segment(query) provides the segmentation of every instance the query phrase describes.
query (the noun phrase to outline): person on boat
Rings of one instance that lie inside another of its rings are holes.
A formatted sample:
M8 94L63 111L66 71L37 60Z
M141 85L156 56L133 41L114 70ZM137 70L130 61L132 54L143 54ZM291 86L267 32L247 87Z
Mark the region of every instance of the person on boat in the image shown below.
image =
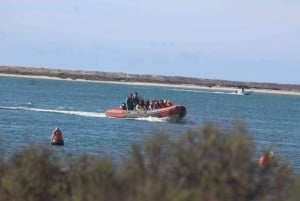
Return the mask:
M139 93L135 92L132 97L133 101L133 105L134 107L139 103L139 99L138 94Z
M169 107L173 105L168 99L165 105L167 107Z
M160 100L159 103L160 108L165 108L165 100Z
M146 110L150 110L150 107L149 109L150 105L150 101L148 100L146 100L144 105L145 109Z
M274 156L273 151L267 151L260 157L259 162L259 167L265 169L269 169L272 165L276 164L274 162Z
M132 99L133 95L131 94L130 93L126 99L126 106L127 110L133 110L134 108L133 101L133 97Z
M159 100L154 100L154 105L153 109L159 109L160 107Z
M142 110L143 108L141 102L138 102L136 105L135 110L138 111Z
M147 110L147 108L144 100L142 99L140 102L140 104L142 108L142 110Z
M54 145L64 145L64 141L61 130L58 128L56 128L53 132L51 139L51 144Z
M165 106L164 100L162 99L160 99L159 102L159 106L160 108L164 108Z
M149 102L148 110L153 110L154 108L154 102L152 100L150 101Z

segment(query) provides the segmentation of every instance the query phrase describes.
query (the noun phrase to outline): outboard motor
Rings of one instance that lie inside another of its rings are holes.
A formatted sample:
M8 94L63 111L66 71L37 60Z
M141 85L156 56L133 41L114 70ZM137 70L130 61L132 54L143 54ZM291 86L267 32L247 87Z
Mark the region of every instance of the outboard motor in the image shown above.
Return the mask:
M125 110L127 110L126 105L125 103L121 103L120 108L120 109Z

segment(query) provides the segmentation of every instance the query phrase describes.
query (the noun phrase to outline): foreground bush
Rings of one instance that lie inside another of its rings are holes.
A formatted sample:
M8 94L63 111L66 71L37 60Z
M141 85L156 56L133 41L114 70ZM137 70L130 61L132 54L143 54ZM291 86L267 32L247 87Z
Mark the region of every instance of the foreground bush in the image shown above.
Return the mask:
M180 137L176 134L155 133L141 145L132 145L132 151L120 166L115 166L110 159L98 159L85 155L75 159L68 158L60 159L49 150L45 148L28 148L15 154L7 161L0 160L0 201L8 200L21 201L25 200L38 201L42 200L89 201L105 200L110 201L151 201L167 200L174 201L188 200L219 201L263 201L268 200L273 201L300 200L300 195L298 191L300 184L300 179L295 175L291 174L291 169L288 163L279 161L278 165L267 169L259 169L255 155L255 145L241 124L237 124L231 132L223 132L213 125L207 124L202 129L195 131L189 131ZM66 160L69 165L65 166Z

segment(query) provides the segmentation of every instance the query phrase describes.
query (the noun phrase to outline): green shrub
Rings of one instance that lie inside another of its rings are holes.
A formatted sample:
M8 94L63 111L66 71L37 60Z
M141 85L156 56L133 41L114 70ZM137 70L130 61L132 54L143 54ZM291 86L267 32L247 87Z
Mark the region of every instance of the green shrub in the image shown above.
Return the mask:
M212 124L207 123L204 127L198 130L188 130L185 134L161 132L155 132L146 139L143 144L132 144L132 151L122 163L116 166L111 159L93 157L86 155L74 158L67 156L60 158L45 147L30 147L16 153L7 160L0 158L0 201L17 201L21 200L38 201L42 200L87 201L121 201L181 201L186 200L191 201L195 200L216 201L284 201L288 200L293 201L300 200L300 195L298 190L300 186L300 177L291 173L291 167L287 161L279 161L276 166L266 169L261 169L255 156L256 149L254 141L250 137L243 124L237 123L231 131L225 131Z
M60 191L63 190L63 183L60 168L54 155L52 152L43 148L34 147L30 148L27 148L20 152L14 154L10 160L6 162L5 167L4 174L1 179L1 184L2 194L0 198L4 200L48 200L50 196L50 198L56 199L60 198Z

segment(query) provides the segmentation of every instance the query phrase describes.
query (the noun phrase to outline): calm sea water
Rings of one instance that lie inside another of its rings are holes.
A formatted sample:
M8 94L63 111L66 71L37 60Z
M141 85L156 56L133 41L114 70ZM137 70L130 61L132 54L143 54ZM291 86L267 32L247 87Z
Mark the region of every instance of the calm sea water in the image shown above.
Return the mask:
M57 127L61 128L65 141L65 147L52 146L51 149L79 155L84 153L109 156L119 158L129 153L132 143L140 143L155 130L170 131L175 136L183 133L189 129L198 129L207 121L212 121L227 128L231 128L236 119L243 119L250 134L256 142L258 149L265 148L270 148L291 162L295 170L300 171L300 96L264 94L255 93L249 96L234 95L227 92L185 89L170 87L136 86L120 84L112 84L88 82L6 77L0 77L0 138L2 151L8 156L30 144L49 146L51 133ZM148 118L135 120L123 119L110 119L105 117L105 111L109 108L119 107L120 103L125 101L127 93L139 92L141 98L148 99L167 99L186 106L188 113L182 122L176 123L167 123L155 118Z

